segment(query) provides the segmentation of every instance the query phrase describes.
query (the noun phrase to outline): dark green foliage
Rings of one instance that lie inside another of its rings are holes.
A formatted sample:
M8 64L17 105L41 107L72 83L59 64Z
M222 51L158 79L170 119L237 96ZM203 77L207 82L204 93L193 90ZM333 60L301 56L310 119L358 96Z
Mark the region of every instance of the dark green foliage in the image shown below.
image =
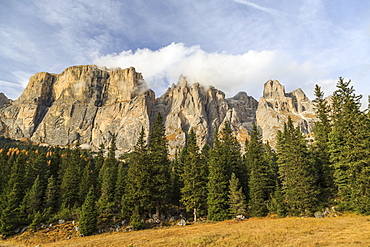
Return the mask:
M116 181L115 190L114 201L116 205L120 208L121 208L121 201L123 194L124 196L125 188L125 181L127 178L127 167L125 164L121 163L122 164L119 164L117 169L118 169L117 179Z
M66 158L62 161L66 165L66 169L63 175L61 183L61 191L62 203L62 207L67 208L71 208L80 204L80 198L79 191L80 193L79 186L80 182L79 169L78 165L74 162L70 162L70 160Z
M141 214L145 211L149 211L152 207L151 202L151 184L150 177L151 171L147 145L146 145L144 129L142 128L139 138L132 154L129 161L126 182L125 188L125 192L122 197L122 215L126 217L134 213L134 209L137 210L137 214Z
M277 214L278 217L285 217L287 214L287 210L286 206L287 206L284 200L284 196L283 195L279 184L277 182L274 193L271 195L270 200L268 206L268 211L269 209L270 213L274 213Z
M181 201L185 206L187 211L193 213L194 219L196 223L199 213L205 209L206 205L206 199L204 195L208 194L207 193L207 180L206 182L207 174L206 163L201 158L198 147L196 141L196 137L195 133L193 129L191 129L187 143L186 147L184 147L185 151L182 153L186 153L183 163L183 170L182 179L184 185L181 190Z
M335 191L335 187L333 177L333 171L331 167L330 159L329 146L329 141L328 137L331 130L330 113L330 108L327 102L324 97L324 93L322 92L320 87L316 84L315 90L315 94L316 98L314 101L316 116L320 120L316 122L313 130L315 139L314 143L312 145L311 150L313 157L315 165L315 170L317 178L317 185L320 190L320 196L319 194L320 201L324 204L329 203L329 198L333 197Z
M92 164L90 161L84 168L82 174L82 175L79 186L79 196L81 201L84 201L86 196L89 191L90 187L93 186L93 171Z
M49 177L47 186L45 194L45 215L47 218L49 217L58 211L59 207L59 190L56 179L53 175Z
M346 82L341 77L337 85L337 89L333 94L332 130L329 134L329 146L330 160L332 164L334 179L338 192L336 200L340 202L340 206L347 209L351 209L363 213L370 214L369 199L369 189L370 185L369 176L370 159L369 146L370 135L369 128L369 115L360 110L361 105L360 102L361 96L355 94L354 86L350 86L350 81Z
M94 187L92 186L90 189L82 206L81 211L79 223L79 229L81 234L85 235L89 235L93 234L96 230L97 226L97 217L98 215L96 205L96 200Z
M244 194L240 185L239 180L233 172L230 180L229 183L229 196L228 194L229 200L229 204L230 214L233 218L234 217L238 215L246 215L246 209L247 205L246 204L246 198Z
M41 215L40 211L38 211L34 214L32 222L30 225L30 228L34 230L38 229L37 228L40 224L42 220L42 213Z
M103 145L98 153L82 150L78 148L70 149L47 148L28 145L0 137L0 190L0 233L6 236L13 235L15 230L30 225L32 229L37 230L40 223L52 223L60 219L69 220L80 220L80 230L85 236L94 233L99 220L99 224L105 224L119 218L130 219L132 225L136 230L144 228L146 217L155 212L160 217L166 215L176 215L185 208L194 215L194 221L205 215L210 220L222 220L241 214L249 214L253 216L264 216L270 213L283 217L287 215L309 215L316 210L334 205L337 209L350 210L364 214L370 214L370 108L362 112L360 102L361 96L357 96L349 83L340 78L330 106L326 101L320 87L315 88L315 107L318 120L314 127L314 140L307 144L299 129L294 127L291 119L284 125L284 130L279 132L276 152L267 144L262 143L256 125L250 134L251 138L246 143L245 154L241 160L240 146L233 134L232 126L226 123L214 139L213 148L206 144L199 153L196 134L191 128L186 145L176 156L175 160L169 160L167 142L162 118L159 113L150 132L148 146L143 128L133 152L126 153L119 159L115 159L115 135L105 157Z
M43 199L43 195L44 191L41 186L40 182L40 178L41 177L37 176L32 186L26 194L23 200L23 207L25 212L29 217L32 216L41 210L42 206Z
M144 229L144 224L142 218L140 216L139 212L138 207L134 207L136 208L133 211L133 213L130 218L130 222L131 226L135 229L133 230L139 230Z
M317 179L314 175L314 168L309 156L308 150L303 136L298 127L294 128L291 118L288 118L288 122L284 124L284 132L279 131L277 136L278 140L277 147L277 153L279 168L279 172L282 188L282 192L288 213L295 216L306 215L311 215L314 210L315 210L318 203L318 190L315 183L316 183Z
M153 204L156 210L156 214L160 216L160 212L170 200L169 196L171 188L170 187L170 162L168 158L168 145L167 140L165 136L165 130L162 117L160 113L158 113L151 132L149 140L149 155L150 165L151 195Z
M232 172L235 171L236 175L242 171L240 152L240 148L235 138L232 133L230 126L226 123L224 127L219 134L216 134L214 143L214 147L211 151L208 160L209 175L207 184L208 192L207 202L208 204L208 219L216 221L224 220L229 217L229 206L228 197L229 185L228 185Z
M267 203L273 190L275 184L274 175L275 171L270 168L272 161L268 160L268 157L261 139L263 139L259 133L256 125L254 125L253 130L251 134L251 138L246 147L245 161L249 172L249 200L250 212L252 216L262 217L267 215L268 212L267 207Z
M100 184L100 191L101 193L97 204L100 214L107 216L112 215L117 209L114 202L115 201L114 197L115 193L117 179L118 167L118 163L115 157L115 152L116 148L115 143L115 135L113 135L112 141L110 147L108 151L108 156L105 160L99 174Z
M4 195L2 197L2 208L0 218L0 234L5 235L12 235L14 230L18 225L23 223L25 220L21 213L21 203L25 194L24 191L24 178L25 172L23 168L24 156L22 153L16 159L13 165L7 187L4 191Z

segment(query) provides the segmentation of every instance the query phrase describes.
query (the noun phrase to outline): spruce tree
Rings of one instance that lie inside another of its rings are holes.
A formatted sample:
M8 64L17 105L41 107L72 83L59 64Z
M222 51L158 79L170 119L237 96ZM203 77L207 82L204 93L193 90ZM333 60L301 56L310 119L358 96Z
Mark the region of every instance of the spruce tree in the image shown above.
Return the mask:
M216 221L224 220L229 217L229 208L228 197L229 181L233 172L234 172L241 181L242 187L243 185L241 178L245 178L246 172L241 164L240 147L232 133L230 126L226 123L220 132L215 135L214 146L210 153L208 160L208 164L209 172L207 188L208 190L207 202L208 206L208 219Z
M152 184L150 179L151 174L151 170L148 149L147 145L146 145L144 128L142 128L137 142L132 153L131 157L129 161L126 181L125 186L125 191L122 197L122 216L127 217L131 214L136 213L140 215L152 209L151 198L152 194L151 189Z
M101 180L101 194L98 201L97 205L99 210L99 213L103 215L108 216L115 213L115 209L114 205L115 199L114 200L115 191L115 187L117 180L117 172L118 170L117 161L115 157L116 146L115 145L115 136L114 134L108 152L108 156L105 160L100 172L99 176Z
M184 157L182 178L184 185L181 189L181 201L185 206L187 211L193 212L194 222L196 222L200 211L205 209L206 205L206 199L204 196L207 192L207 180L207 171L205 162L201 158L197 144L196 136L194 131L195 130L191 129L186 145L185 150L187 155Z
M275 181L271 181L271 176L270 169L266 154L260 133L259 133L256 125L254 125L253 130L251 134L251 138L247 145L246 149L245 160L249 173L249 182L248 186L249 190L249 200L250 212L252 216L261 217L266 216L268 212L267 207L267 202L270 196L271 190L271 185L274 185Z
M119 207L119 210L121 210L121 204L122 196L124 195L125 187L126 182L125 181L127 178L127 168L126 164L122 163L121 162L118 166L117 170L117 178L115 188L115 193L114 200L115 204Z
M29 217L33 217L35 213L39 211L42 209L43 195L43 191L41 187L40 180L40 176L37 176L32 186L28 192L26 194L23 200L23 206L28 216Z
M79 195L81 200L84 201L86 196L89 191L90 187L94 185L93 182L93 171L92 164L90 161L84 168L82 174L82 175L79 186Z
M45 194L45 200L44 198L45 204L45 211L44 216L45 214L46 218L50 217L55 213L58 211L60 205L59 198L59 189L56 178L52 175L48 178L48 182Z
M80 183L80 179L78 166L68 158L64 158L63 163L67 163L67 167L63 175L62 179L60 193L61 191L62 203L62 207L66 209L71 209L75 206L79 206L80 202L80 194L79 196L80 189L79 185Z
M318 201L317 197L318 191L316 184L317 178L314 176L313 165L310 159L307 147L303 136L298 127L294 128L291 118L289 116L288 122L284 124L284 132L278 131L277 138L277 153L279 168L279 173L282 185L282 192L287 208L289 214L297 216L304 215L310 215L316 208Z
M315 169L317 176L317 185L320 190L320 201L324 203L328 203L330 198L335 194L335 188L333 178L333 172L331 166L330 160L329 145L329 140L328 138L331 131L330 108L327 101L324 97L324 93L317 84L315 87L315 95L316 97L314 101L316 116L319 120L315 124L313 130L315 140L311 148L315 165Z
M91 235L96 231L97 225L97 218L98 214L97 213L96 202L95 191L93 185L90 189L82 206L81 211L79 223L79 229L81 234L86 235Z
M162 208L169 202L170 186L170 162L168 158L168 145L167 140L165 136L165 128L163 124L163 119L160 113L158 113L151 132L149 140L149 157L151 169L150 171L151 189L152 201L156 210L156 214L159 216Z
M232 217L236 217L238 215L246 215L246 206L247 208L245 194L244 194L240 185L239 180L236 176L233 172L230 180L229 183L229 196L228 194L229 200L229 204L230 214Z
M4 200L3 205L2 211L0 214L0 234L7 236L14 234L14 229L23 223L21 212L21 208L20 206L25 193L24 192L24 187L23 185L25 173L23 169L24 159L20 154L17 158L13 165L9 181L8 182L7 189L5 190L3 200Z
M356 95L353 86L350 86L350 81L345 82L343 78L339 78L337 89L333 94L332 99L333 103L332 124L332 130L329 135L329 145L330 159L333 169L334 180L338 190L337 199L344 208L358 211L362 213L370 213L369 204L369 168L369 145L370 135L368 130L369 126L369 118L367 114L361 111L361 105L360 103L361 95Z

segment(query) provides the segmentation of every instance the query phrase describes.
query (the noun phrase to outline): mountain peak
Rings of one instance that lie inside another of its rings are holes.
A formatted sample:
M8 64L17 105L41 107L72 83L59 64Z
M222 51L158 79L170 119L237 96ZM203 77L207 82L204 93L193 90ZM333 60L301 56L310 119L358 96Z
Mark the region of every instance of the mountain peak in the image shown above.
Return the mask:
M94 65L83 65L66 68L61 74L38 73L31 77L26 89L16 101L7 103L7 99L0 94L0 102L6 102L0 108L0 134L14 139L27 138L36 143L61 146L74 145L78 143L97 149L101 144L109 146L112 136L116 135L117 148L122 151L127 151L133 148L143 127L147 137L157 113L161 113L163 117L171 156L175 154L186 142L187 132L192 128L196 131L199 146L212 143L215 134L226 121L230 124L238 141L243 145L256 122L262 131L264 140L269 140L271 144L276 130L281 128L288 115L306 131L311 131L313 110L312 102L308 100L302 90L298 89L290 93L285 93L284 87L276 80L271 80L265 83L263 95L259 103L251 96L244 92L240 92L231 98L226 98L223 92L211 86L205 87L198 83L189 84L185 76L181 75L178 82L174 84L159 98L155 98L154 92L148 89L141 73L137 73L134 67L125 69L117 68L113 69L101 68Z
M263 97L266 99L275 98L280 98L285 97L285 89L283 85L282 86L278 80L268 80L264 85Z

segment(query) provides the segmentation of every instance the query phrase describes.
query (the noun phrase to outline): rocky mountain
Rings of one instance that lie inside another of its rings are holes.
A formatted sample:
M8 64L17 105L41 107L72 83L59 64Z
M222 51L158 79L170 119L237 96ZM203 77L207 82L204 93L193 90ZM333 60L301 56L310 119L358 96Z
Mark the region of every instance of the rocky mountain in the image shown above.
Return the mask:
M212 142L214 132L227 121L231 126L242 145L248 137L255 121L262 131L264 140L274 143L275 134L276 130L281 128L287 117L291 116L294 122L299 125L304 133L309 133L315 120L312 103L300 89L287 94L283 86L277 81L269 81L265 83L263 96L259 102L245 92L241 92L231 98L226 98L223 92L213 87L205 87L197 83L189 85L185 77L181 76L177 84L173 84L163 95L157 98L152 90L148 89L142 75L136 72L134 68L122 69L113 69L99 68L93 65L69 67L60 74L38 73L33 76L21 96L13 102L0 93L0 135L16 139L27 139L35 143L65 146L78 143L87 148L96 148L103 144L108 147L113 135L117 135L117 148L123 151L131 150L136 142L140 131L143 127L147 135L158 112L163 115L171 156L185 144L186 136L190 128L195 128L198 138L198 144L202 145Z

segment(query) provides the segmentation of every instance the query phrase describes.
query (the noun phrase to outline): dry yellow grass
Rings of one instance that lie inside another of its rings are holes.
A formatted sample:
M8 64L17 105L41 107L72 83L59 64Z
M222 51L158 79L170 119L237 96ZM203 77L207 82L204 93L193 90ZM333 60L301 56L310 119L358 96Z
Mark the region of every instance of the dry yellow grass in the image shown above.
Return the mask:
M15 239L11 239L6 242L0 242L0 246L35 246L39 244L41 246L86 246L88 247L99 246L179 246L291 246L370 246L370 217L350 215L340 217L319 219L311 218L291 218L277 219L265 218L261 219L257 218L253 218L241 222L227 221L215 223L202 223L180 227L177 226L159 229L154 229L125 233L110 233L88 237L77 237L67 240L66 239L51 243L45 243L37 242L37 234L34 235L33 239L29 239L28 245L21 245L25 242L16 242Z

